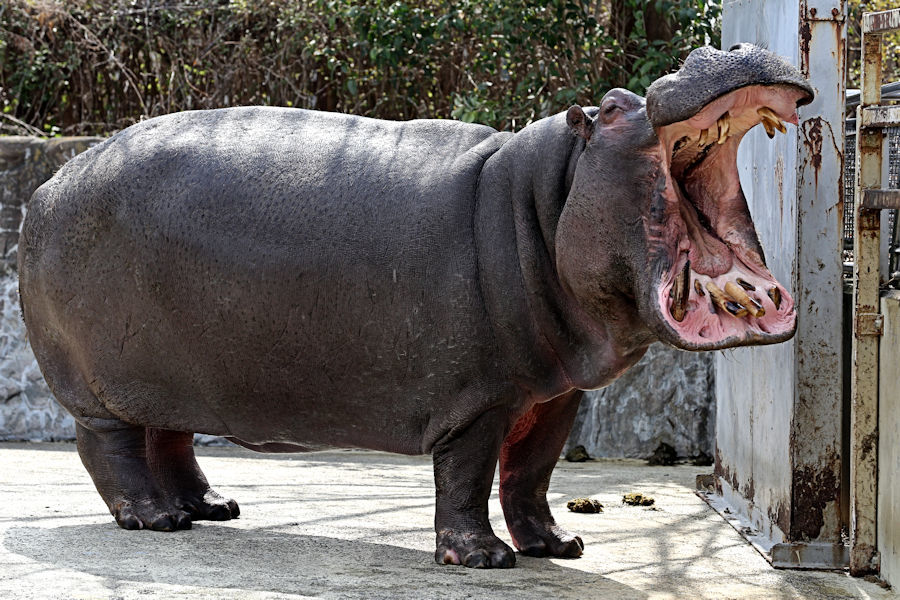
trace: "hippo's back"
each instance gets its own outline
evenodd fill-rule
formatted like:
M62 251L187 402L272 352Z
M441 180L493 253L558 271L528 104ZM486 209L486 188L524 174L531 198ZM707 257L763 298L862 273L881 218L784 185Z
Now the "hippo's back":
M302 403L347 402L350 411L367 395L393 394L415 405L404 411L418 420L385 448L408 450L420 442L437 389L465 388L486 367L485 341L492 338L480 297L472 229L476 185L483 163L507 138L490 128L449 121L389 122L329 113L256 107L180 113L141 122L75 158L34 194L24 225L20 249L20 288L26 322L45 376L59 361L88 381L106 408L123 420L156 426L236 435L250 441L298 441L257 431L252 415ZM337 423L326 415L281 424L285 431L331 429L328 440L343 445ZM371 446L354 431L350 445ZM209 409L201 416L184 398Z

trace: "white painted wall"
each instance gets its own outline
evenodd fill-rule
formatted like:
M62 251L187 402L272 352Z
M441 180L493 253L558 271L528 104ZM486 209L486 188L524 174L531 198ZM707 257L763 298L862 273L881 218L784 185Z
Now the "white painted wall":
M742 144L737 158L742 184L771 271L794 295L798 313L798 330L794 339L782 345L727 350L716 357L717 437L717 467L725 498L775 543L799 540L794 529L820 486L832 475L819 534L812 541L840 543L840 502L836 486L840 479L841 411L841 278L842 114L844 98L842 24L810 16L829 17L836 6L843 15L842 0L726 0L723 7L723 49L739 42L759 43L805 71L817 93L813 103L800 109L800 127L788 126L788 133L769 140L760 128L749 133Z
M781 505L786 510L790 504L791 475L790 438L795 380L795 341L778 345L742 348L721 352L716 356L717 438L718 457L738 484L732 504L739 505L738 497L752 501L748 516L755 527L775 542L784 541L784 533L773 518ZM796 296L797 205L796 201L798 137L796 128L789 126L788 134L769 139L759 127L746 134L738 153L738 167L744 192L771 271ZM798 36L799 10L795 0L737 0L723 3L722 49L740 42L759 43L797 65L799 54Z

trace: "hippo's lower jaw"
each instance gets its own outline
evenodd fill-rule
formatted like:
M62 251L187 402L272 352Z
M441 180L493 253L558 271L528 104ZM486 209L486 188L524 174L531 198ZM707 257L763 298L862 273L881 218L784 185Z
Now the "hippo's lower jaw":
M661 276L653 301L664 325L664 340L684 349L709 350L742 345L776 343L789 339L795 331L796 316L792 297L767 269L741 187L736 162L738 146L745 133L755 126L762 125L771 138L775 130L786 131L782 121L798 124L796 105L807 92L788 85L755 85L738 89L716 99L691 118L658 128L665 185L648 221L648 238L661 250L656 267Z

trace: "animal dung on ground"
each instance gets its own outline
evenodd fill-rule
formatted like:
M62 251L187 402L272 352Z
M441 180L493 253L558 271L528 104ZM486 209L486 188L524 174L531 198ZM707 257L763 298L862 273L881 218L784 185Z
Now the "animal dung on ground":
M603 505L597 500L589 498L576 498L567 502L567 507L571 512L586 513L598 513L603 512Z
M623 503L628 505L637 506L652 506L655 502L654 498L640 493L628 493L623 496Z

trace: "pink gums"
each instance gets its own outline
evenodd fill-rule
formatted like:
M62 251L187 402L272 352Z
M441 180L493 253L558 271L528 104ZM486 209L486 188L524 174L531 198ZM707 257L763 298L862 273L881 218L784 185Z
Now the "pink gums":
M769 338L782 336L794 330L796 316L792 296L770 275L761 273L744 265L736 259L730 271L714 277L698 274L692 271L687 310L684 318L680 323L672 317L670 310L673 300L668 296L675 280L666 282L658 288L658 305L664 319L688 345L701 346L717 345L726 341L733 342L740 340L759 342ZM710 281L724 291L727 281L735 282L739 278L754 286L757 291L747 291L748 295L761 304L766 314L758 318L750 315L737 317L718 307L711 311L712 300L705 284ZM777 287L782 296L778 309L766 293L773 287ZM704 295L700 296L694 288L694 280L700 280ZM680 268L673 271L680 274Z

